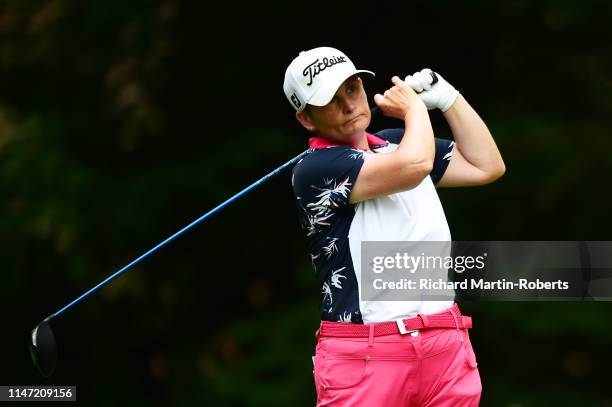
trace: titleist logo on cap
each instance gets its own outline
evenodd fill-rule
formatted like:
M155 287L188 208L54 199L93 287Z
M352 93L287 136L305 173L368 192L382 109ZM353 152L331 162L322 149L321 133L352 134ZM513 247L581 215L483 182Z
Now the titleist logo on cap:
M318 58L313 62L306 67L303 72L303 76L308 76L310 81L306 84L309 86L313 83L313 79L320 73L326 69L340 63L345 63L347 59L343 56L335 56L337 57L326 58L328 57L323 58L321 62Z

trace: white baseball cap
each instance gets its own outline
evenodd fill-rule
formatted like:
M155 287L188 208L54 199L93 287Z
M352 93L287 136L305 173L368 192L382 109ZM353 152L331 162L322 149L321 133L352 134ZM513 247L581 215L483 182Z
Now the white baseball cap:
M324 106L329 103L342 83L351 76L357 73L375 74L369 70L357 70L352 62L343 52L331 47L319 47L306 51L302 51L291 63L286 70L283 87L286 97L297 111L301 111L309 104L317 106Z

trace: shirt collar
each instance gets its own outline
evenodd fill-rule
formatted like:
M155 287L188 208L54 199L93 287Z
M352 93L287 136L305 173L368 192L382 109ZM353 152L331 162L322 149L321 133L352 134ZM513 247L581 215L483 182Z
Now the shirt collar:
M334 142L320 136L314 136L309 139L309 149L320 149L329 147L343 145L347 145ZM367 141L369 146L373 148L377 148L388 145L387 141L367 132L366 133ZM367 150L360 148L358 148L365 151Z

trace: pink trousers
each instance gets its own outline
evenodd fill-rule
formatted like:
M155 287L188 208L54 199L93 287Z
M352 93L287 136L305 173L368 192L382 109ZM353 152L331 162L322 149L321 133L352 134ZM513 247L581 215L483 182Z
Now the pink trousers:
M408 407L449 407L478 406L482 388L476 360L467 329L447 328L427 328L408 334L397 334L365 338L348 338L320 337L317 344L313 370L317 396L317 407L393 407L397 406Z

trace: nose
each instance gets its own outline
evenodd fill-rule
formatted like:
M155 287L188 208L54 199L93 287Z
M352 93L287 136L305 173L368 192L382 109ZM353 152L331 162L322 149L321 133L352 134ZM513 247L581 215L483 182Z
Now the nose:
M350 98L346 96L342 96L341 98L340 96L340 104L341 102L342 109L345 114L349 114L353 112L355 108L355 104L353 100Z

